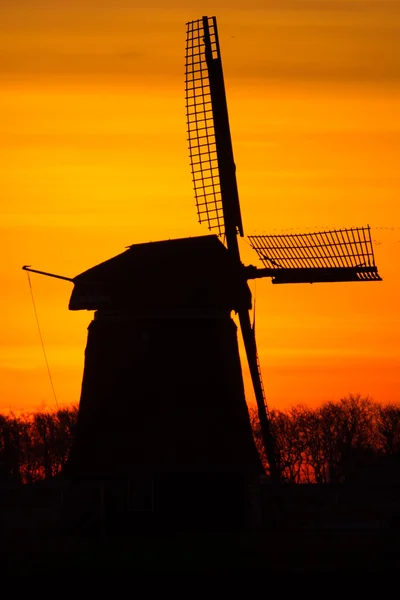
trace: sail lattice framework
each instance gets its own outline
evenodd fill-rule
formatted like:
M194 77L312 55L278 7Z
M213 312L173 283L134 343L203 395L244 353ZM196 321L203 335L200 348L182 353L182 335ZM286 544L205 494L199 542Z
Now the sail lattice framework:
M200 223L207 222L210 230L217 230L219 236L224 233L224 222L215 130L209 73L206 57L204 38L204 21L201 19L187 23L185 67L186 107L187 130L190 160L197 210ZM211 59L220 59L219 46L215 19L211 17L207 19L208 32L211 46Z
M274 283L286 283L308 281L346 281L381 280L375 264L370 227L363 227L325 231L314 233L248 236L251 245L256 251L265 268L264 275L271 274Z

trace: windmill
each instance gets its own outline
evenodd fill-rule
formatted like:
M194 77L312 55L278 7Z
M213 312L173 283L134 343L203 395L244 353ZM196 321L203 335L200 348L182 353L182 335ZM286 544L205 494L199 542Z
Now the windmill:
M186 24L186 107L189 153L199 223L205 222L213 233L205 236L132 245L124 252L72 278L23 267L27 270L68 280L75 284L68 307L72 310L95 310L95 317L89 327L76 440L70 454L67 471L79 475L165 474L169 476L192 472L197 475L214 473L218 481L224 473L251 477L261 473L262 467L253 442L244 392L236 329L230 313L237 312L258 409L263 441L273 482L280 478L258 357L255 333L250 320L251 298L247 280L270 277L273 284L380 280L375 263L369 227L293 235L252 236L248 238L264 267L245 266L240 259L238 237L244 237L229 122L216 18L204 17Z

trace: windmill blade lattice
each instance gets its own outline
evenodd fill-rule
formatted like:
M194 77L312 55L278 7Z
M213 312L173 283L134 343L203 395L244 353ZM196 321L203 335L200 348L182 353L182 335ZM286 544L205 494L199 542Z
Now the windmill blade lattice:
M206 59L204 37L204 23L202 19L187 23L185 73L186 95L186 111L190 159L199 223L207 222L210 230L216 229L219 235L224 234L224 223L215 131L208 65ZM216 26L213 18L207 18L211 45L212 58L218 58L218 48L216 38Z
M269 275L275 278L275 283L287 283L308 281L310 277L315 281L347 281L380 280L375 263L370 228L366 227L335 230L314 233L259 236L248 236L250 243L264 265Z
M243 237L243 231L236 176L236 168L234 160L223 73L216 18L212 17L204 17L199 20L187 23L185 68L186 78L186 111L190 160L198 215L200 223L207 222L210 230L216 230L218 235L225 234L228 248L239 258L237 246L237 234Z

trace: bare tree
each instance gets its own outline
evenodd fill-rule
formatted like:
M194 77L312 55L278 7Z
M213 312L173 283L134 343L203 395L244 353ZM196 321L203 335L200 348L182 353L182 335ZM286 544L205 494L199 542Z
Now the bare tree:
M62 409L52 412L43 411L18 417L14 415L0 415L0 477L2 481L12 481L26 483L30 483L54 476L61 472L67 458L75 432L78 410L76 406L66 409Z
M377 409L378 411L377 433L378 437L377 445L379 453L387 455L400 452L400 407L393 404L389 404L385 405L378 405Z
M24 439L26 435L26 426L23 419L17 417L13 414L5 416L1 414L0 421L0 473L3 480L18 482L22 482L22 473L23 457Z

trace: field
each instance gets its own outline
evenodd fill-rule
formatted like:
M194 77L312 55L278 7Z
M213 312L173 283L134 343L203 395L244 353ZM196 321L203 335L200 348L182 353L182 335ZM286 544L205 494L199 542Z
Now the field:
M231 520L213 521L192 519L189 512L172 511L170 517L155 510L128 510L116 509L110 511L105 501L104 511L73 512L74 518L64 509L68 502L60 503L61 485L2 489L2 536L1 549L3 556L1 563L7 576L28 576L43 577L68 575L83 578L118 576L204 575L211 574L264 574L273 576L287 574L331 574L344 576L362 574L396 575L400 566L398 539L400 520L399 490L387 487L349 489L326 486L284 486L277 501L275 491L267 486L263 490L261 504L249 520L235 522Z

